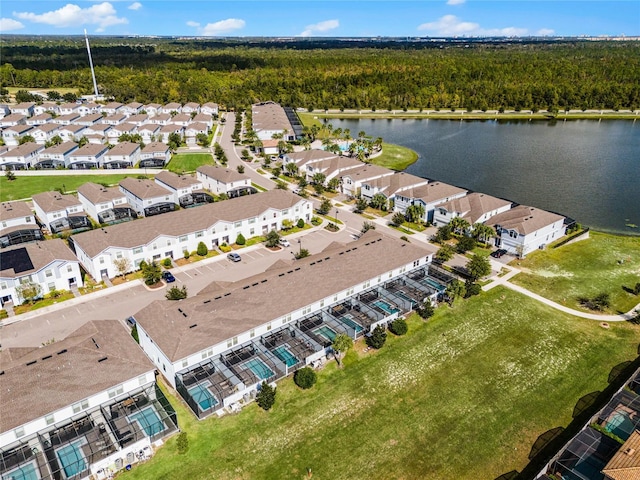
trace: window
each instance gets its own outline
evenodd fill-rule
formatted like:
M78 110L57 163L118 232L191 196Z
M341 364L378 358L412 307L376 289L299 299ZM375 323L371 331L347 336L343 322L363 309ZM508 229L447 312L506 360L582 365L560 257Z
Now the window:
M72 409L74 414L80 412L89 408L89 403L87 399L85 399L78 403L72 405Z
M7 223L6 222L2 222L2 228L6 228L7 227Z
M234 223L234 228L241 228L242 226L242 221L239 221Z
M255 329L252 329L250 332L250 338L253 338L255 335Z
M24 427L20 427L14 430L14 432L16 438L20 438L24 436L25 434L25 432Z
M158 248L156 243L152 244L152 249L155 250Z
M186 236L180 236L179 238L179 242L184 243L182 242L187 242L188 240L188 236L184 235Z
M105 262L104 257L100 257L99 259L99 263L102 264L106 263Z
M188 365L188 359L184 359L186 360L183 360L181 366L182 364L182 368L186 368Z
M269 331L271 330L272 326L272 324L270 323L268 324L267 325L266 330Z
M7 289L8 285L7 282L0 282L0 289L4 290Z
M253 236L255 235L255 228L251 228L250 231L250 235Z
M52 414L45 416L46 425L50 425L54 423L55 422L55 418L53 414Z
M198 238L200 238L204 236L204 231L199 231L195 233L195 237Z
M205 359L210 357L213 356L213 349L211 348L202 353L202 358Z
M320 301L320 307L324 307L325 303L325 300L324 299Z
M147 378L146 374L139 376L138 379L139 386L142 386L147 383Z
M47 287L50 292L54 290L55 290L55 283L53 282L47 284Z
M291 315L289 314L282 318L282 324L285 324L291 321Z
M284 216L288 215L289 211L288 209L284 209L282 212L283 217Z
M306 306L308 307L303 308L302 313L304 315L311 312L311 306Z
M30 223L31 222L31 218L32 217L29 216L25 217L25 221L26 223Z
M50 269L45 271L45 276L48 277L52 277L53 275L53 271Z
M120 385L108 391L108 396L110 399L122 394L123 392L123 385Z
M417 267L419 265L420 261L418 260L417 260L413 262L413 267Z
M333 300L334 302L338 300L338 294L335 294Z
M254 218L250 218L248 221L249 224L254 224L256 221L256 217L252 217Z
M118 251L116 254L116 259L121 259L123 258L123 254L122 251Z
M134 256L136 254L141 254L143 252L143 248L141 247L137 247L133 249L133 252Z

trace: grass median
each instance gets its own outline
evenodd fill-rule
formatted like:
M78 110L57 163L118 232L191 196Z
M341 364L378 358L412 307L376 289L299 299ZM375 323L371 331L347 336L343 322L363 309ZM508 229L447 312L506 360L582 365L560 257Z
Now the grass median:
M333 361L320 372L317 386L301 392L289 378L279 382L276 404L267 414L252 404L236 415L196 422L181 404L177 408L181 428L188 433L190 449L185 455L177 455L175 437L150 461L122 475L122 479L171 478L305 479L309 467L316 479L338 479L437 478L441 480L493 478L507 471L523 468L535 439L544 431L570 422L574 405L583 394L606 387L608 373L616 364L635 358L640 327L626 323L616 324L606 331L595 322L572 317L500 286L469 301L457 301L453 308L442 307L428 324L412 316L408 335L397 338L390 336L383 350L363 353L361 349L351 350L345 358L345 368L337 369Z

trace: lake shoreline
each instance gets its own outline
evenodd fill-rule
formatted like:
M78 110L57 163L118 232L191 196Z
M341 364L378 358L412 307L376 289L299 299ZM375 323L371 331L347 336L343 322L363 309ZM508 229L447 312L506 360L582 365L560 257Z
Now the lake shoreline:
M548 121L569 120L635 120L640 119L640 111L632 112L617 112L613 111L593 112L576 112L552 114L545 112L533 113L529 111L523 112L508 111L504 113L499 113L495 111L487 112L470 112L460 110L455 112L447 112L431 110L422 112L412 111L375 112L371 111L330 111L298 112L298 116L304 121L302 117L309 116L321 119L384 119L388 120L397 119L426 119L449 120L538 120Z

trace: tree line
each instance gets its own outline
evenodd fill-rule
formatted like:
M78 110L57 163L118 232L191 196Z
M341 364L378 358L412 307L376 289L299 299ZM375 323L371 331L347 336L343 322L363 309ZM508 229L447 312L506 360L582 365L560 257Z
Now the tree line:
M159 40L154 44L136 39L117 39L117 45L102 38L92 49L100 91L122 102L216 102L229 108L242 108L259 101L273 100L287 106L320 109L443 109L456 108L479 109L637 109L640 105L640 44L636 42L566 42L535 44L472 44L470 48L440 48L373 46L354 48L291 48L286 42L282 46L199 41ZM92 80L82 39L68 40L55 44L33 41L27 44L4 44L0 78L3 86L39 88L76 87L83 93L92 93Z

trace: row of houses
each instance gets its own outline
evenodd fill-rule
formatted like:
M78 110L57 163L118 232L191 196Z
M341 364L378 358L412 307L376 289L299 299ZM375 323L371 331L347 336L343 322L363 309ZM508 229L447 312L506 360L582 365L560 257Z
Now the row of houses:
M0 169L21 170L33 168L40 169L53 169L57 168L84 169L100 168L113 169L128 168L137 165L141 167L161 167L167 164L171 158L170 148L162 142L153 142L142 147L138 143L124 142L114 146L88 143L80 147L76 141L65 141L47 148L40 144L28 142L14 148L4 147L0 148Z
M370 202L376 196L382 196L390 210L404 213L413 205L420 205L424 211L422 220L439 227L447 224L454 218L459 217L464 219L471 225L482 223L492 226L496 231L495 245L514 255L523 256L563 236L566 228L563 216L532 207L521 205L482 193L474 192L438 181L433 181L403 172L396 172L377 165L365 164L354 158L338 155L322 150L307 150L299 152L283 154L283 164L294 163L299 173L305 175L308 182L313 182L314 174L323 174L327 182L336 177L340 181L339 192L352 197L360 196Z
M202 105L195 102L183 104L172 102L162 105L157 103L143 104L139 102L132 102L125 104L118 102L110 102L106 104L74 102L60 104L55 102L45 101L41 103L25 102L12 105L6 104L0 105L0 121L12 115L20 115L27 118L35 117L46 114L52 114L59 116L75 114L85 116L103 113L109 115L122 114L128 116L144 114L150 117L156 117L160 115L191 114L201 114L217 116L219 112L218 105L212 102L208 102Z

